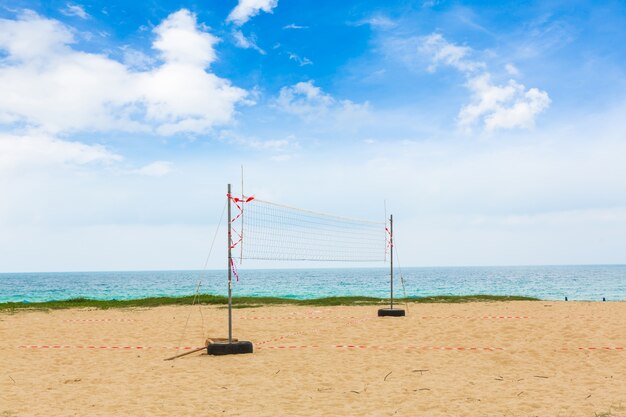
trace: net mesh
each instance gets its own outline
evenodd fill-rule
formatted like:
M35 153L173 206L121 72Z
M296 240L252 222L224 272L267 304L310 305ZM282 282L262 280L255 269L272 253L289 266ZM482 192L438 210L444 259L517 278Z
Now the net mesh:
M385 261L387 242L384 222L375 222L345 218L290 207L257 199L254 199L240 206L244 213L240 218L241 241L238 254L241 259L292 261L339 261L356 262Z

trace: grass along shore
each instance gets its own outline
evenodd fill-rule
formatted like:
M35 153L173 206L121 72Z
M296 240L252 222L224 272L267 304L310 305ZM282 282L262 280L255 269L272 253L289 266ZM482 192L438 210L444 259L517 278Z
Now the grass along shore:
M120 300L100 300L84 298L42 302L10 302L0 303L0 311L9 311L29 309L45 310L50 309L91 308L107 309L114 308L130 308L153 307L171 305L190 305L194 303L204 305L227 305L228 299L224 296L201 294L196 297L192 296L170 297L154 297L138 299ZM384 298L357 296L346 296L311 299L296 299L273 297L233 297L233 308L247 308L268 305L334 306L343 305L385 305L389 304L389 299ZM412 303L458 303L488 301L519 301L538 300L537 298L518 296L477 295L468 295L464 296L435 296L415 298L402 298L394 299L397 304Z

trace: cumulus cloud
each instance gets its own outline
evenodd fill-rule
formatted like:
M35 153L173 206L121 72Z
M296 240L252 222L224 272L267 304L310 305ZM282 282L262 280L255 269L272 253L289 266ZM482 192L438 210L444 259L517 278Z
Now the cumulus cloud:
M268 13L272 13L273 9L278 5L278 0L239 0L237 6L231 11L226 20L228 22L233 22L236 26L241 26L251 19L253 17L257 15L262 11Z
M164 61L171 64L186 64L201 67L206 67L216 59L216 55L214 45L220 40L209 33L202 30L197 24L195 15L185 9L183 9L170 15L153 30L157 37L153 44L153 48L159 51Z
M507 129L518 128L530 128L534 126L535 116L548 108L551 101L547 93L536 88L528 89L523 85L513 80L504 85L494 85L489 74L485 73L469 79L467 84L473 96L473 102L463 107L459 114L459 122L462 127L469 127L482 118L486 130L491 131L501 128Z
M153 57L141 51L126 46L120 48L122 52L123 57L122 61L129 69L134 70L146 70L150 68L156 64L157 60Z
M60 10L62 14L66 15L67 16L74 16L78 17L82 19L88 19L90 16L81 5L68 3L65 8Z
M281 88L279 95L276 101L279 108L286 112L299 115L308 115L327 111L331 106L335 104L335 100L330 95L326 94L310 80L306 82L300 82L293 85Z
M472 58L473 50L466 46L460 46L447 41L441 34L435 33L421 38L417 51L431 59L427 71L434 72L441 66L451 67L463 73L467 77L466 86L470 91L472 96L472 102L462 107L458 116L459 126L467 130L480 123L486 131L493 131L499 129L532 128L538 115L547 109L551 102L548 93L537 88L527 88L522 84L513 79L502 85L495 84L492 80L492 76L484 62ZM516 76L520 73L513 64L508 64L504 67L510 76Z
M231 85L230 81L219 77L207 70L216 57L214 45L220 40L197 25L195 14L183 9L170 15L153 30L155 38L152 46L161 62L156 66L143 56L139 61L146 65L136 66L137 62L119 62L104 54L86 53L72 48L75 41L72 29L55 20L41 17L33 12L23 12L16 20L0 19L0 51L6 51L6 56L0 59L0 84L4 87L0 98L0 123L29 126L53 134L81 131L100 131L113 130L154 132L163 136L185 132L202 133L217 125L229 123L233 117L236 105L245 101L246 91Z
M361 104L355 103L349 100L337 100L330 95L322 91L320 87L315 86L314 81L310 80L306 82L300 82L293 85L281 88L278 98L275 101L276 106L283 111L300 117L306 120L310 120L322 117L331 117L336 120L344 119L350 119L365 115L368 111L368 103Z
M70 29L58 21L41 18L35 13L31 11L24 11L17 20L0 19L0 48L8 53L10 57L17 61L22 61L33 60L37 58L44 58L49 55L64 53L67 49L67 45L75 42L73 35Z

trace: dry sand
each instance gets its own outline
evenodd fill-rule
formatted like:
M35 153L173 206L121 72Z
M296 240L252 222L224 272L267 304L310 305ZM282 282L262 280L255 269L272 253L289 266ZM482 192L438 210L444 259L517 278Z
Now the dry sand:
M164 307L148 309L33 311L0 314L0 416L315 416L592 416L603 413L613 416L626 416L626 303L538 302L525 302L412 305L406 318L376 318L376 307L268 307L234 310L234 336L255 342L255 354L217 357L197 353L171 362L162 360L176 352L188 314L192 312L181 346L201 346L204 335L225 336L227 311L222 308L208 307L194 307Z

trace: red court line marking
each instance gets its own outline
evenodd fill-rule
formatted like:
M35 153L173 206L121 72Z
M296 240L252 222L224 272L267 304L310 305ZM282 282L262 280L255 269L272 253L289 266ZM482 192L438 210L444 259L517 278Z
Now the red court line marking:
M339 349L408 349L437 350L450 351L454 350L461 351L501 351L506 348L489 346L482 347L470 346L428 346L406 345L369 345L339 344L328 346ZM103 345L57 345L20 345L16 348L23 349L106 349L129 350L164 349L188 350L200 348L198 346L147 346L125 345L101 346ZM580 346L578 347L563 347L558 350L565 351L570 350L607 351L626 351L626 347L622 346ZM285 349L308 348L317 348L321 346L317 345L281 345L279 346L266 346L256 348L258 349ZM255 343L256 346L261 343Z
M255 316L251 317L241 317L237 319L242 320L298 320L321 319L360 319L363 317L347 316L291 316L283 317L279 316L275 317L267 316Z
M412 345L407 346L393 345L334 345L335 348L342 349L412 349L431 350L454 351L452 350L461 351L477 351L481 350L485 351L504 350L504 348L498 347L459 347L437 346L426 346L420 347Z
M592 350L590 351L599 350L608 350L623 351L626 349L623 347L578 347L577 350ZM563 350L568 350L568 348L564 348ZM575 348L571 348L574 350L575 350Z
M532 318L531 316L421 316L420 319L527 319Z
M411 349L428 350L451 351L504 351L506 348L498 347L466 347L432 346L400 345L359 345L348 344L344 345L329 345L330 347L340 349ZM200 348L192 346L139 346L121 345L107 346L85 345L21 345L17 348L24 349L79 349L128 350L168 349L179 350L188 350ZM613 347L609 346L601 347L592 347L578 347L572 348L564 347L559 350L565 351L569 350L590 351L617 351L624 352L626 347ZM268 349L286 349L309 348L319 348L319 345L280 345L278 346L266 346L258 347L257 350Z
M118 345L114 346L76 345L21 345L17 348L24 349L101 349L134 350L161 349L165 349L186 350L196 349L198 347L188 346L177 347L173 346L140 346Z
M67 319L61 321L66 322L77 322L81 323L92 322L136 322L141 320L135 319Z
M497 348L485 347L481 348L475 347L448 347L426 346L422 347L412 346L377 345L331 345L330 348L343 349L414 349L431 350L454 351L475 351L482 350L486 351L503 350L503 348ZM319 345L280 345L278 346L269 346L259 347L258 350L269 349L285 349L308 348L319 348Z
M271 349L290 349L311 348L319 348L319 346L317 345L288 345L284 346L269 346L259 347L258 350Z

